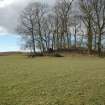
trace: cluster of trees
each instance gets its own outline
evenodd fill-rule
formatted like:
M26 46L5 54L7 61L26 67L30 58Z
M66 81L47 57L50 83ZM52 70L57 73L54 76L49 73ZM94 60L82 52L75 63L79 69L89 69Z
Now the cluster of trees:
M89 55L90 54L91 54L93 49L94 50L97 51L100 57L104 43L103 42L105 31L105 0L58 0L54 5L50 5L39 2L33 2L28 5L21 14L20 19L19 26L18 24L17 30L22 36L22 37L25 41L25 48L32 50L32 51L35 56L36 52L36 48L41 49L39 50L43 53L49 51L49 49L56 50L76 48L83 48L81 47L88 48ZM77 6L76 4L77 2Z

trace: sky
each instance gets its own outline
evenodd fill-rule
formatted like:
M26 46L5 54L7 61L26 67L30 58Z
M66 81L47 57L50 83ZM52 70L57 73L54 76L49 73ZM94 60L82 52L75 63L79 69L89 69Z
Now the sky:
M21 47L19 43L20 39L19 36L16 35L15 30L18 22L19 16L19 15L22 11L27 5L29 2L34 1L39 1L44 2L48 3L46 2L53 3L55 1L53 0L52 1L52 2L50 1L52 0L0 0L0 52L9 51L17 51L21 50L20 47Z
M14 51L20 51L20 45L19 47L20 43L20 38L15 35L13 36L14 35L4 34L6 35L1 35L0 38L0 52Z
M9 51L19 51L21 47L19 43L20 39L18 35L16 34L15 30L17 26L18 21L20 14L22 11L30 2L35 1L39 1L44 3L48 3L52 5L55 1L56 0L0 0L0 52Z

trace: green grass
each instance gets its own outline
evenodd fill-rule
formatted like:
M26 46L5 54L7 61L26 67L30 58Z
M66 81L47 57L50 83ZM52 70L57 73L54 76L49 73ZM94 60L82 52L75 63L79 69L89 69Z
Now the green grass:
M46 57L38 58L31 59L23 56L17 56L19 55L15 56L8 56L0 57L0 105L105 105L105 59L100 58L96 57L76 56L72 57L72 56L61 58Z

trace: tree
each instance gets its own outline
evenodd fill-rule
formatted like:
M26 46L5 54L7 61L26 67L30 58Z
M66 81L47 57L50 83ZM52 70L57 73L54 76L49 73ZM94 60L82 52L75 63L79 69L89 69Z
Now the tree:
M74 35L74 47L77 48L77 35L80 30L81 26L81 20L80 16L74 13L72 17L72 20L71 25L73 30L72 34Z
M90 55L92 51L93 34L93 29L92 31L93 23L92 16L93 12L92 3L91 5L91 0L80 0L80 4L79 2L80 6L80 9L82 13L82 20L85 25L87 30L88 40L88 49Z
M94 24L97 28L98 40L98 52L99 56L101 56L102 44L102 37L104 33L105 29L105 0L92 0L93 12L93 20Z
M35 6L34 13L36 26L35 24L35 31L38 36L40 45L40 49L42 53L43 52L45 51L44 45L43 32L44 27L45 23L46 16L47 12L47 6L43 4L42 4L39 2L38 2L34 4Z
M61 0L57 2L56 5L55 10L56 8L56 13L57 19L56 17L57 22L57 26L60 26L58 27L57 28L57 33L59 33L60 42L59 40L60 44L60 48L63 49L61 48L66 48L66 37L68 41L68 48L69 46L69 38L68 40L69 37L68 36L69 32L68 34L69 30L69 23L70 17L71 7L74 0L70 1L71 0Z
M18 24L17 31L23 36L26 41L26 47L29 46L31 46L33 53L34 56L36 52L36 50L35 47L36 49L35 42L35 36L36 34L34 30L35 26L34 27L35 23L35 20L34 22L35 18L34 13L34 8L35 8L33 3L30 4L25 8L20 17L20 23Z
M28 48L32 49L33 55L35 55L36 51L35 51L37 46L38 47L42 53L48 52L50 48L52 50L57 50L62 49L60 50L70 49L70 48L72 44L72 38L74 37L74 46L76 49L79 44L81 47L83 42L84 44L84 39L85 37L88 42L88 50L89 54L91 54L93 49L93 40L94 42L94 49L96 49L97 45L97 38L98 40L98 49L99 55L101 55L102 39L105 32L105 1L103 0L79 0L79 4L80 10L73 10L72 4L76 3L78 3L73 1L75 0L60 0L56 2L56 3L53 7L49 7L49 5L38 2L33 2L31 3L25 8L20 17L20 23L18 26L18 30L21 34L26 43L25 47ZM84 33L85 29L87 34ZM73 30L74 28L74 32Z
M39 47L42 52L44 52L45 48L44 47L45 43L44 45L44 39L43 35L44 37L43 33L45 25L45 19L46 21L45 17L46 19L47 6L43 4L42 4L39 2L32 2L34 3L30 3L24 10L21 14L20 18L20 22L17 29L18 31L19 32L26 37L28 37L26 38L30 40L25 42L27 42L26 44L27 46L29 41L29 45L32 44L31 46L33 49L33 53L35 56L36 50L35 52L36 47L36 43L39 43Z

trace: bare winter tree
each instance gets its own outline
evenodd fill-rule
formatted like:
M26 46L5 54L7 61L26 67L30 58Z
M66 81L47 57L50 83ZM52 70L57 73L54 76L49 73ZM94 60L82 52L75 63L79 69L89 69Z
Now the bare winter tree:
M43 30L45 26L45 23L47 11L47 6L38 2L38 3L35 4L35 14L34 14L36 18L35 22L36 20L36 25L35 30L36 28L36 34L37 34L39 38L40 48L40 49L43 53L45 51L44 42L43 36L44 38L43 34Z
M35 36L36 34L34 30L35 20L34 22L35 18L34 13L34 8L35 8L33 3L31 4L30 4L25 8L20 17L20 22L17 28L17 31L22 35L26 42L26 45L24 46L32 48L33 54L34 56L36 52L35 47L36 49L35 44Z
M94 24L97 28L96 27L96 31L98 35L98 50L99 56L101 56L102 42L102 36L104 35L105 27L105 0L92 0L93 12L93 20Z
M54 30L52 31L55 31L56 40L56 44L57 50L60 49L60 22L59 9L58 5L55 5L54 8L53 13L54 11Z
M68 49L72 48L72 42L74 41L74 45L75 49L82 46L84 42L84 39L86 39L85 42L88 46L88 50L89 54L91 54L93 49L93 40L94 42L94 47L95 51L97 47L98 46L98 50L100 56L101 54L102 45L102 41L105 31L105 1L103 0L79 0L79 3L76 9L80 6L80 10L78 11L76 11L74 7L71 7L76 3L78 3L78 2L74 2L74 0L58 0L60 1L56 1L55 5L51 7L51 5L49 8L48 4L44 4L39 2L33 2L26 7L22 13L20 17L20 23L18 27L18 30L22 35L25 40L26 44L26 46L24 47L32 49L33 54L35 55L36 53L36 47L38 47L42 53L48 52L50 48L51 51L55 50L55 51ZM97 41L98 43L98 45L97 46ZM73 10L74 8L74 12ZM74 32L73 30L74 28ZM74 36L74 40L73 39Z
M70 18L71 6L74 0L70 1L71 0L61 0L57 2L56 5L56 16L57 16L59 20L58 19L59 27L59 32L60 44L60 48L65 48L66 46L66 37L65 37L66 35L68 39L68 34L69 26L68 28L69 24L68 24L70 19L68 18ZM68 42L69 44L69 41Z
M78 38L77 34L82 30L80 30L81 26L81 19L79 15L74 14L72 18L72 20L71 25L73 30L72 34L74 35L74 47L77 48L77 36Z
M33 49L33 54L35 54L36 43L38 43L39 47L42 52L44 52L45 48L44 40L44 36L43 31L45 32L44 30L46 25L45 24L46 17L47 7L46 5L42 4L39 2L34 2L30 4L25 8L20 17L20 25L18 27L18 31L20 32L30 40L32 41L25 41L28 42L32 42L31 45L31 46Z
M42 34L45 35L43 37L45 45L46 48L45 48L47 52L51 47L53 49L55 47L54 44L55 41L54 40L55 35L54 32L54 18L53 13L52 15L49 11L46 15L46 16L43 22Z
M93 22L92 18L93 10L91 2L91 0L80 0L80 4L79 2L80 6L80 9L82 13L82 20L85 25L86 29L87 29L88 41L88 49L90 55L92 50L93 34L93 29L92 31Z

